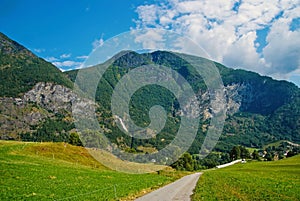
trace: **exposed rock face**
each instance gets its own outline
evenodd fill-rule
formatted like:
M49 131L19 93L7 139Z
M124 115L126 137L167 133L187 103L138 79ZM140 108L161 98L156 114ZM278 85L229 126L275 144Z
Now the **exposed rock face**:
M46 109L52 112L57 113L61 112L62 113L68 112L72 112L72 107L80 110L85 112L93 110L95 105L91 100L85 99L80 97L70 89L61 85L57 85L52 83L37 83L35 87L24 95L24 102L28 103L33 102Z
M62 114L65 116L72 116L72 105L74 110L78 113L83 113L84 115L91 112L94 112L95 104L93 101L87 99L81 98L69 88L51 83L42 83L42 82L35 85L33 89L28 92L21 98L0 98L0 133L1 139L5 139L16 138L17 134L27 132L32 132L32 126L36 127L48 118L54 117L56 113Z
M28 91L22 98L0 98L0 105L1 112L0 117L0 127L3 132L1 132L3 139L3 133L14 133L14 136L21 132L26 132L30 131L30 127L38 125L46 119L51 117L58 113L70 116L72 115L72 106L74 111L78 114L91 114L94 110L96 105L90 100L81 98L69 88L51 83L46 83L40 82L34 86L32 90ZM222 109L221 106L226 108L227 114L231 115L237 112L242 106L246 107L248 103L244 100L248 100L251 95L251 89L248 85L234 84L232 85L224 86L225 106L221 105L216 109ZM195 117L199 116L205 120L212 117L216 108L212 108L208 91L199 92L196 97L191 98L188 104L183 107L179 112L182 114L188 114L189 117ZM217 104L220 104L217 99Z
M196 117L200 115L205 120L211 118L216 111L212 110L221 110L222 108L226 109L226 115L232 115L237 112L242 108L244 109L248 107L246 106L251 103L252 99L252 93L250 85L242 84L233 84L231 85L224 86L224 96L225 98L224 103L220 102L221 97L215 95L216 99L214 102L214 107L212 107L209 92L205 91L206 92L201 92L195 97L191 98L188 104L182 108L181 113L184 114L188 114L192 117ZM199 103L199 107L197 107L197 103Z
M33 104L25 104L23 99L17 98L0 98L0 139L15 139L19 133L30 132L30 127L36 125L45 119L51 116L51 114L41 108L38 107Z
M236 84L232 84L234 85L229 85L225 87L226 106L227 110L227 114L231 115L239 111L239 110L243 103L243 94L247 93L247 87L244 85Z
M39 83L34 86L35 87L24 95L23 99L14 100L14 102L20 105L28 103L35 103L45 109L55 113L61 112L63 113L72 111L72 105L76 104L76 109L83 111L89 111L93 110L92 106L95 104L91 101L86 99L84 100L80 98L69 88L51 83ZM249 103L250 105L252 98L252 93L250 85L240 84L232 84L224 87L225 105L226 110L228 115L231 115L239 111L241 107L246 108ZM206 90L205 92L201 92L195 97L191 98L188 104L182 108L181 113L190 115L190 117L195 117L201 115L206 119L210 118L213 114L209 94ZM35 122L41 119L41 115L37 113L33 113L30 115L25 117L25 119L29 119L31 122ZM216 104L222 104L221 102ZM199 106L196 104L199 103Z
M77 95L72 92L71 89L65 87L60 85L56 85L52 83L39 83L35 85L33 89L26 93L23 98L25 102L33 102L41 106L46 109L56 113L64 111L71 111L72 102L73 102L77 99Z

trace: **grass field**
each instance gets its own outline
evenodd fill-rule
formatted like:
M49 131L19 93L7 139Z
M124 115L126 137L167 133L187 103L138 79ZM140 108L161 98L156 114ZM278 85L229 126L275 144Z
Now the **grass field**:
M205 171L199 180L192 200L203 200L207 201L214 200L240 200L247 201L245 200L253 201L255 200L260 201L269 200L300 201L300 155L290 158L272 162L249 162L245 164L238 164L222 169Z
M164 171L160 174L155 173L143 174L128 174L112 171L103 166L91 157L88 153L86 149L60 143L28 143L0 141L0 200L129 200L133 198L138 194L144 193L172 181L180 175L171 171Z

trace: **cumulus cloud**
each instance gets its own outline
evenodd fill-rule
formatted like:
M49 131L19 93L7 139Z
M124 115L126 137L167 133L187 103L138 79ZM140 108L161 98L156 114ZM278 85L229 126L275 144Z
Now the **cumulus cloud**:
M63 54L59 57L62 59L66 59L71 57L71 54Z
M89 56L81 55L83 56L72 57L72 54L70 53L68 54L61 54L60 56L54 57L47 57L46 60L54 65L61 70L64 71L81 68L83 64L83 60L87 58Z
M136 23L138 28L155 28L172 30L188 37L195 41L215 60L231 67L242 68L254 71L280 79L287 79L295 74L300 72L300 30L299 25L300 11L300 0L226 0L166 0L165 3L139 6L136 10L139 16ZM162 39L159 34L151 33L147 36L136 38L138 40L150 43L154 47Z
M137 34L135 40L135 42L142 43L144 48L145 47L146 47L150 49L158 49L158 48L162 49L164 48L163 45L164 37L163 39L164 31L162 30L157 30L149 29L143 34ZM135 34L134 30L130 33Z
M86 55L81 55L83 56L78 56L75 58L80 59L87 59L89 57Z
M59 60L55 57L46 57L45 60L49 62L52 62L57 61Z
M70 69L73 69L80 68L80 67L82 64L82 62L73 61L69 60L65 61L60 61L52 62L52 64L61 69L62 69L73 67Z
M274 23L267 38L268 45L264 48L263 53L266 60L271 62L272 69L269 69L269 71L279 72L288 73L300 69L300 31L289 31L289 23L287 19L281 19Z

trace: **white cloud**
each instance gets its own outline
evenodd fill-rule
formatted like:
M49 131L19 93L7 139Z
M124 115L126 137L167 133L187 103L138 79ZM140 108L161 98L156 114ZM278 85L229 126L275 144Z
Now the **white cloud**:
M63 54L59 57L62 59L66 59L71 57L71 56L70 52L69 54Z
M81 55L83 56L78 56L74 58L70 58L71 56L71 54L63 54L58 57L46 57L45 60L52 63L54 65L59 68L63 71L75 69L81 68L83 64L83 60L87 59L88 57L89 56Z
M89 57L86 55L81 55L83 56L78 56L75 58L80 59L87 59Z
M65 61L60 61L52 62L52 64L59 68L67 68L74 69L79 68L82 64L82 62L73 61L69 60Z
M261 64L259 56L256 52L256 49L254 44L253 44L256 38L256 32L247 32L249 33L243 35L231 44L228 47L228 49L224 55L224 60L223 58L224 63L225 63L232 67L243 68L246 66L251 66L252 70L256 70L256 71L260 70L258 68Z
M140 35L136 35L135 42L142 43L144 48L151 49L157 49L158 47L162 48L163 44L163 38L164 32L162 29L161 31L157 30L156 31L149 29L144 34ZM135 34L133 29L132 34Z
M158 14L157 16L157 11L159 11L160 7L156 5L145 5L143 6L139 6L137 9L138 14L139 12L139 18L142 22L144 24L149 24L147 25L155 24L155 19L156 21Z
M263 52L265 59L271 63L272 69L269 69L269 73L280 73L287 74L293 71L300 70L300 30L296 31L289 31L289 25L290 23L288 19L281 19L274 23L267 38L268 45L264 48Z
M36 48L32 50L35 51L33 52L40 53L45 52L45 49L41 48Z
M104 44L103 35L103 33L100 39L93 40L95 41L92 43L92 45L94 50L99 47L100 47Z
M57 61L59 60L55 57L46 57L45 60L49 62L52 62Z
M136 10L139 16L137 23L137 28L160 28L169 29L184 35L197 42L215 60L231 67L238 67L254 71L281 79L287 79L294 72L299 72L300 66L300 29L290 31L290 25L293 19L300 17L300 0L241 0L169 0L165 3L139 6ZM150 33L145 37L136 40L142 40L146 43L151 43L153 47L160 42L162 36L154 33ZM259 44L257 39L261 36L256 32L266 28L269 30L266 39L266 43ZM262 50L258 51L259 46Z

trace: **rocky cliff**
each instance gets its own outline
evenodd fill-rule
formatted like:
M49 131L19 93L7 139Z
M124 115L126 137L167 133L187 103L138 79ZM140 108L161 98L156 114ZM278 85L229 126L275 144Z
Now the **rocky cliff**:
M61 116L62 121L72 123L73 120L72 115L72 106L77 107L77 109L83 112L93 111L96 105L93 101L86 99L80 97L70 89L64 86L51 83L39 82L32 89L19 98L0 98L0 135L1 139L18 139L20 134L25 133L34 133L38 128L42 127L44 122L50 119L57 119L57 116Z

